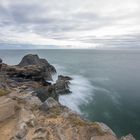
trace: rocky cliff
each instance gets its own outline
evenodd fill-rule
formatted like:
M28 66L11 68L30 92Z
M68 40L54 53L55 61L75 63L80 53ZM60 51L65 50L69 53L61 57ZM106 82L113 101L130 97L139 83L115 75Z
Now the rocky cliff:
M52 80L52 74L56 73L55 67L49 64L47 60L41 59L36 55L30 55L26 55L18 65L12 66L3 63L0 69L0 140L135 140L135 138L130 134L125 137L118 138L112 130L106 125L100 122L90 122L84 119L79 115L68 108L63 106L59 103L59 95L67 94L71 93L69 86L70 82L72 79L71 77L59 75L58 80L53 84L49 81Z

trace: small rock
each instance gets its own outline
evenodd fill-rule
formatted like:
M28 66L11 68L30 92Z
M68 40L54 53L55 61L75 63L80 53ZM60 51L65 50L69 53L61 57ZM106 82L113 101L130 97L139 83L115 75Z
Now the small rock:
M116 136L114 132L105 124L100 122L96 122L96 124L98 124L102 130L103 132L108 133L114 136Z
M39 108L42 104L42 103L38 97L34 96L30 95L32 96L28 96L24 98L24 100L27 106L31 108L32 109L38 107Z
M68 76L59 75L58 78L58 80L63 80L68 81L72 80L72 78Z
M41 107L42 109L47 111L49 109L53 107L61 106L60 105L56 100L51 97L49 97L42 105Z
M15 137L19 139L24 138L26 135L28 131L28 127L26 123L24 122L20 124L19 128Z
M19 118L20 116L19 121L20 119L19 126L23 123L23 122L27 124L28 126L33 127L34 127L36 123L36 119L34 115L30 110L26 110L25 108L22 108L20 114Z
M32 140L46 140L47 138L47 132L45 128L41 127L39 128L37 128L34 132L34 136Z
M3 121L7 119L8 118L9 118L15 114L16 108L16 102L9 98L3 97L1 97L0 100L0 121Z
M121 138L121 140L135 140L135 137L134 139L133 135L130 134L126 136Z

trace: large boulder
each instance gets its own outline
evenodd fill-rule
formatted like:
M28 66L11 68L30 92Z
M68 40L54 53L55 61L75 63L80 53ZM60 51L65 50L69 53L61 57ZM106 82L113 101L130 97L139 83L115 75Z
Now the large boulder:
M14 114L15 116L16 106L16 102L11 99L4 96L2 97L0 97L0 122L5 120L13 116Z
M41 81L45 83L46 80L52 80L52 75L56 73L56 70L54 66L50 65L46 59L41 59L36 55L29 54L29 55L24 56L20 63L18 65L14 66L6 66L5 70L9 76L10 75L12 77L18 77L18 81L19 79L19 78L32 80Z
M42 102L46 101L49 97L51 97L58 101L59 99L58 100L59 95L55 92L55 88L54 85L50 85L50 86L39 88L35 90L36 95Z
M41 108L46 111L50 109L51 108L60 106L60 105L56 100L51 97L50 97L42 104Z
M29 54L25 56L24 56L20 63L19 62L18 66L22 67L30 65L36 65L41 67L45 67L46 71L52 73L56 73L56 70L54 66L50 65L48 61L45 59L39 58L38 55Z

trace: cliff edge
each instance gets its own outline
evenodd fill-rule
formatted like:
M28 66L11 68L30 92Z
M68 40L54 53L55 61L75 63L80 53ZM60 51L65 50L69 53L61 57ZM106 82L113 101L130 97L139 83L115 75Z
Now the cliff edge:
M59 96L65 94L70 94L71 92L69 88L69 85L72 78L68 76L59 75L57 81L53 84L51 83L52 75L56 73L56 68L46 60L40 58L36 55L29 54L29 55L24 56L20 63L17 65L12 66L2 63L2 59L0 62L0 140L135 140L135 138L130 134L122 138L118 138L114 132L105 124L100 122L90 122L84 119L79 115L71 110L67 107L60 104L59 101Z

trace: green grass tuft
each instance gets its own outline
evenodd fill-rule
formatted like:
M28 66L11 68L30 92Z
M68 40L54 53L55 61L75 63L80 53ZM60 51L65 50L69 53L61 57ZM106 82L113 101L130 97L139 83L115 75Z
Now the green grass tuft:
M8 94L10 92L8 90L0 89L0 97Z

